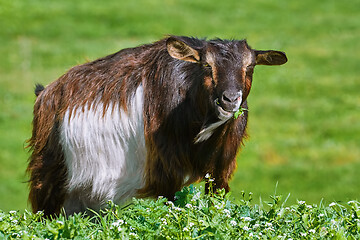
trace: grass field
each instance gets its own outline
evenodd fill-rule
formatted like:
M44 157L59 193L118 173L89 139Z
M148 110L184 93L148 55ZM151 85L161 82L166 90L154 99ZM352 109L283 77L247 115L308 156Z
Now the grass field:
M33 92L35 83L47 84L56 79L70 67L112 53L121 49L157 40L168 34L186 35L199 37L246 38L253 48L284 50L290 61L282 67L256 67L253 86L249 99L250 111L249 129L250 137L238 160L238 168L231 185L235 197L243 190L254 193L254 198L266 198L273 193L278 182L277 194L292 194L288 202L294 202L298 199L317 204L323 197L328 201L345 201L359 198L360 188L360 29L360 4L358 0L339 1L333 0L318 1L234 0L224 1L186 0L122 1L110 0L105 3L97 1L0 0L0 198L0 210L21 210L27 207L27 190L25 170L29 154L23 149L31 132L32 107L35 98Z
M10 211L6 214L0 210L0 239L176 239L199 240L222 239L226 240L237 239L352 239L360 239L359 215L360 209L360 203L356 201L350 201L344 204L331 203L327 205L323 203L310 205L303 200L289 207L280 196L272 196L271 202L263 202L259 205L253 203L251 196L245 193L234 201L230 200L224 191L216 195L211 193L205 195L204 190L190 186L177 193L177 199L173 202L161 197L157 199L135 199L132 204L124 208L109 202L106 209L101 211L101 214L96 213L91 217L84 214L78 214L68 217L60 216L53 218L44 218L42 211L32 215L30 212Z

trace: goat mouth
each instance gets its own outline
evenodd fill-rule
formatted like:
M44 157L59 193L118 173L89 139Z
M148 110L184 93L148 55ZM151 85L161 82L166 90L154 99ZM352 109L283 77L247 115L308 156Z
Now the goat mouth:
M220 104L218 100L219 99L215 99L214 104L215 102L215 108L216 114L219 119L223 121L227 121L228 120L233 116L236 111L229 111L224 109Z

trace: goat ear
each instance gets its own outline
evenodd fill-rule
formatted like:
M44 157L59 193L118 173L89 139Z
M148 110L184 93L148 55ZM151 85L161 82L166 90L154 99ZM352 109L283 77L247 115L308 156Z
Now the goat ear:
M174 58L190 62L199 62L200 60L200 55L198 51L191 47L184 41L180 39L173 37L171 37L167 39L166 44L168 53Z
M280 51L276 51L272 50L264 51L255 50L256 58L256 64L259 65L281 65L286 63L287 62L287 58L285 53Z

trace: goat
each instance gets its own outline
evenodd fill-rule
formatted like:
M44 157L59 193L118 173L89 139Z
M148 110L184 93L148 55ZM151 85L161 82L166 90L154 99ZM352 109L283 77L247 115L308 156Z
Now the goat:
M253 72L255 65L280 65L288 62L285 53L271 50L261 51L252 49L245 40L208 40L179 36L170 36L157 42L133 48L125 49L111 55L72 68L65 74L45 88L40 85L36 87L32 136L29 140L31 154L27 170L30 176L29 183L29 200L34 212L43 211L46 216L57 214L64 208L67 215L83 211L89 208L100 210L109 199L116 203L122 203L132 197L149 197L164 196L171 200L176 192L184 186L201 180L209 172L214 179L215 188L230 191L228 183L236 167L236 155L246 135L248 112L244 111L241 116L234 118L234 113L241 108L248 108L246 100L250 91Z

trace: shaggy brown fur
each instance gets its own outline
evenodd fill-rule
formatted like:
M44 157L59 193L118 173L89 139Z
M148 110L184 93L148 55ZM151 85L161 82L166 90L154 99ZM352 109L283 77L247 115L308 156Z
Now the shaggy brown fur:
M253 69L256 64L279 65L286 62L285 53L274 51L257 51L250 48L245 41L213 40L209 41L192 38L173 36L151 44L123 50L103 58L73 68L44 89L38 86L35 90L37 97L34 108L33 131L29 144L32 152L27 170L30 175L30 191L29 198L34 212L41 210L47 215L59 213L67 196L67 171L59 133L66 111L70 110L72 116L80 109L102 106L104 115L110 106L118 106L126 111L137 88L142 85L144 89L143 114L144 122L144 133L147 153L143 188L138 190L138 196L146 197L150 196L155 197L160 195L170 198L185 185L202 179L206 173L211 173L215 180L215 187L229 191L228 183L236 166L236 155L246 134L246 128L248 115L247 111L237 119L231 118L215 129L208 139L195 143L194 140L200 131L210 125L219 121L214 103L218 99L222 109L226 110L235 104L225 93L242 91L241 107L248 108L246 99L251 87Z

